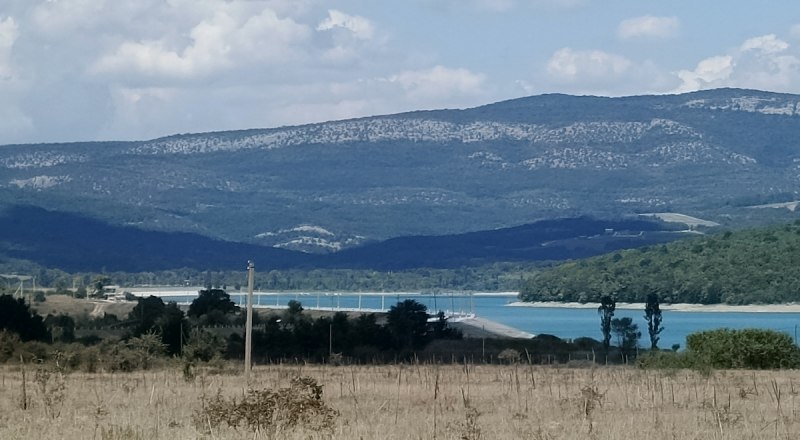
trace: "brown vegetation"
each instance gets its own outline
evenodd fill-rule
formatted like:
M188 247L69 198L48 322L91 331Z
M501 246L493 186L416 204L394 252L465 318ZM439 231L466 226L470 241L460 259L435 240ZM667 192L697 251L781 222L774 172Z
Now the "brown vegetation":
M40 316L64 314L71 316L77 319L85 319L94 315L101 317L105 314L111 314L115 315L119 318L124 318L135 306L135 302L119 302L103 301L95 299L78 299L65 295L48 295L45 302L34 302L30 305Z
M583 368L532 366L520 362L503 366L473 365L411 365L363 366L295 365L255 367L249 388L231 363L214 373L200 368L193 377L185 377L178 368L129 373L71 373L53 361L46 364L7 365L0 369L0 439L237 439L241 438L354 439L615 439L795 439L800 431L800 371L725 371L699 372L684 370L656 371L623 367ZM237 408L248 401L269 407L276 418L289 408L317 408L297 420L277 419L277 423L225 423L225 407ZM208 424L210 413L221 417Z

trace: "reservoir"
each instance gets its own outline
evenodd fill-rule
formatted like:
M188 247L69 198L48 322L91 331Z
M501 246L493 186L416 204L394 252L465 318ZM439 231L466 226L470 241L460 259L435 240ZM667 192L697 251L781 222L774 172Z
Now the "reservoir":
M359 310L380 312L405 299L412 299L425 305L431 314L439 310L447 312L473 313L480 317L533 334L550 334L565 339L585 337L601 340L600 319L596 308L538 307L519 307L511 305L517 301L516 294L477 293L473 294L383 293L343 293L255 292L254 305L264 307L285 307L290 300L300 301L304 308L316 308L328 310ZM688 334L699 331L720 328L760 328L776 330L789 334L796 342L800 323L800 312L739 312L662 310L663 324L659 348L670 348L674 343L685 349L685 339ZM167 301L189 304L198 292L184 288L180 291L161 289L152 291L132 289L136 296L158 295ZM649 338L643 310L618 308L615 313L614 318L631 317L642 333L640 346L649 348ZM246 305L246 294L229 292L233 301L242 306Z

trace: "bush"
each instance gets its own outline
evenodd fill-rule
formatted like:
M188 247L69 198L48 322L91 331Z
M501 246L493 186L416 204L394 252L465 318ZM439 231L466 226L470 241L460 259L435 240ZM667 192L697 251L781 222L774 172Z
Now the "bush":
M279 433L298 428L313 431L330 431L338 412L329 407L322 399L322 387L311 377L297 377L291 380L290 388L282 388L276 391L267 389L261 390L249 390L239 401L235 397L230 400L224 399L219 393L209 401L204 401L201 409L195 413L193 419L197 428L204 431L218 427L224 424L236 429L243 426L255 432L267 432L270 438Z
M685 352L664 351L656 350L652 350L642 354L636 359L636 365L641 368L650 369L678 369L695 368L696 366L691 355Z
M207 362L213 359L222 357L226 347L225 342L222 338L206 330L196 328L191 330L189 337L183 350L183 356L186 361L191 362Z
M0 330L0 363L4 363L14 358L19 348L22 344L22 342L17 334L3 330Z
M772 330L758 329L719 329L690 334L687 338L687 350L696 365L706 365L713 368L734 369L765 369L796 368L800 367L800 350L788 334Z

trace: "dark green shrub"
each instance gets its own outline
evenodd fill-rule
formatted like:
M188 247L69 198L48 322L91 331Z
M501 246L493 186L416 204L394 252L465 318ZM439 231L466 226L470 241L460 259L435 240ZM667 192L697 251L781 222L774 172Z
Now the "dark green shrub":
M734 369L764 369L795 368L800 367L800 350L788 334L772 330L760 329L718 329L690 334L687 338L687 351L697 365L707 365L713 368Z
M192 329L183 350L183 356L186 361L193 362L199 361L202 362L207 362L215 358L221 358L226 347L225 341L220 337L206 330L200 329Z
M4 330L0 330L0 363L4 363L15 358L17 351L22 344L21 340L17 334Z
M652 350L641 354L636 360L636 365L641 368L650 369L677 369L694 368L695 366L692 356L689 353L683 352Z

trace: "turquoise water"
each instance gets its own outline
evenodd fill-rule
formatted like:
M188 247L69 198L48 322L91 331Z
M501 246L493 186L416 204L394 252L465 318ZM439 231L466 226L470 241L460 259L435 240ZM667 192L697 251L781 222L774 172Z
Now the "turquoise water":
M517 300L511 296L488 296L409 294L390 294L376 295L361 295L360 306L365 309L376 309L387 308L405 299L413 299L427 306L430 312L438 310L468 312L472 311L479 316L532 334L550 334L563 338L571 339L586 336L601 340L600 321L596 309L539 308L535 307L510 307L509 303ZM785 332L794 338L800 325L800 313L726 312L694 312L662 311L664 329L658 347L668 348L675 344L685 347L685 339L688 334L703 330L719 328L764 328ZM272 294L256 295L255 304L285 306L289 300L298 300L307 308L320 307L336 309L359 308L359 296L355 294ZM640 346L649 346L644 310L629 310L617 309L615 317L631 317L643 333ZM232 300L244 305L247 295L231 294ZM186 297L164 297L165 301L192 301Z

